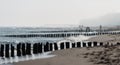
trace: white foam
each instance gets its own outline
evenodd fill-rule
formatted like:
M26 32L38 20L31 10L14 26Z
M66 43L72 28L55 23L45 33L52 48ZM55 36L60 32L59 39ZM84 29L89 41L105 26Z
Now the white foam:
M1 57L0 61L0 64L6 64L16 62L22 61L33 60L37 59L48 58L56 56L54 55L48 55L52 52L47 52L45 53L39 54L35 54L23 56L19 57L17 56L13 58L14 57L6 58L2 59Z

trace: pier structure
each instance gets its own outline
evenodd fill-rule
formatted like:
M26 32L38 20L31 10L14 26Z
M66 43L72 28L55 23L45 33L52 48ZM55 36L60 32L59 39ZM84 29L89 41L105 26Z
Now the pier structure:
M46 42L46 44L41 43L43 42L39 43L41 42L37 43L22 43L24 42L20 43L16 44L17 45L11 44L0 44L0 58L4 60L5 59L9 59L10 61L11 58L15 59L13 58L18 58L18 59L22 57L28 57L32 55L45 54L43 53L56 51L59 50L57 51L62 50L64 50L72 48L77 48L90 47L94 47L105 46L103 47L115 45L120 45L120 43L119 42L115 43L111 43L107 42L106 43L93 41L94 42L88 41L79 41L75 42L67 41L60 41L59 43L55 43L54 41L54 43L48 42ZM14 60L13 62L15 62Z
M88 36L92 36L101 35L110 34L115 35L116 34L120 34L120 31L107 31L105 32L60 32L54 33L56 32L50 33L33 33L29 34L31 33L27 34L14 34L4 35L1 36L5 37L16 37L23 38L36 37L46 37L47 38L48 37L53 38L66 37L77 36L81 35Z
M56 43L54 42L55 43L47 42L44 44L42 42L40 43L41 42L37 43L25 43L21 42L17 44L0 44L0 57L4 58L8 58L13 57L13 58L17 56L18 57L19 57L35 54L41 54L46 52L50 52L53 51L66 49L75 48L90 47L105 46L106 45L110 46L115 45L120 45L120 43L119 42L115 43L111 43L107 42L106 43L93 41L94 42L88 41L78 41L74 42L69 40L70 41L65 40L64 41L60 41Z

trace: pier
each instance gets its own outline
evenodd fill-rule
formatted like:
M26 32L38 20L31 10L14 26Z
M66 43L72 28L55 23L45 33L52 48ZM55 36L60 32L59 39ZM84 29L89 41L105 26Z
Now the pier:
M46 42L46 44L38 43L30 44L32 43L19 43L15 45L13 44L0 44L0 57L5 58L15 57L18 56L18 57L34 54L39 54L51 51L62 50L64 49L75 48L90 47L103 46L108 45L112 46L110 45L119 45L120 43L118 42L113 44L113 43L106 42L108 43L99 42L93 41L95 42L85 41L71 42L65 41L61 41L63 42L53 43Z
M107 31L105 32L66 32L68 33L64 32L56 32L58 33L55 32L51 33L53 32L49 33L39 33L25 34L16 34L4 35L1 36L5 37L15 37L18 38L16 37L21 38L26 38L39 37L43 37L48 38L46 37L55 38L64 37L77 36L81 35L88 36L92 36L101 35L110 34L115 35L116 34L120 34L120 31Z

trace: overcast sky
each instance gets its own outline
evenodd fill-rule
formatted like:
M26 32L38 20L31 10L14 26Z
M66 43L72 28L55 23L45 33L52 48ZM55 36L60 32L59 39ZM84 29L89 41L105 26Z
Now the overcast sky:
M74 25L79 25L77 24L84 25L95 25L104 24L105 20L103 23L102 21L99 23L93 23L92 21L88 21L88 19L93 19L101 17L105 15L107 15L113 13L120 13L120 0L0 0L0 26L41 26L56 25L54 24L61 25L67 25L65 24ZM115 22L111 22L108 24L112 24ZM87 22L86 22L82 20L87 20Z

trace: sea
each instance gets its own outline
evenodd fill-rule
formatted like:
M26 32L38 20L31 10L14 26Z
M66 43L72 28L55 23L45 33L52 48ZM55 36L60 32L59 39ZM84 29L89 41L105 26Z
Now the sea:
M0 44L8 43L12 44L16 44L20 42L28 42L32 44L33 43L40 42L40 43L42 42L43 44L47 42L53 43L56 42L60 41L65 39L65 37L9 37L9 35L20 35L35 34L42 34L57 33L70 33L68 32L63 32L64 30L68 30L67 31L71 29L72 31L75 29L68 28L70 29L66 28L45 28L33 27L35 28L31 27L0 27ZM13 65L13 62L16 62L30 60L39 59L53 57L56 55L51 55L51 52L44 52L46 53L38 54L32 54L30 57L29 55L27 56L18 57L10 58L1 58L0 56L0 65ZM69 32L72 33L76 33L74 32ZM78 31L77 33L79 33ZM6 36L7 34L7 38Z
M39 42L43 42L43 44L48 41L51 42L56 42L65 38L56 38L42 37L29 37L25 38L17 37L5 37L5 35L12 35L16 34L14 35L25 34L38 34L49 33L44 31L50 31L59 30L61 29L47 28L37 28L23 27L22 28L16 27L1 27L0 30L0 44L8 43L12 43L16 44L20 42L28 42L32 43ZM0 56L0 65L14 65L11 63L16 62L30 60L38 59L47 58L55 56L56 55L50 55L51 52L45 52L47 53L37 54L32 54L31 56L27 56L19 57L12 58L6 59L8 58L1 58Z
M20 42L34 42L32 43L37 42L44 42L49 41L50 42L54 42L64 39L62 38L57 38L43 37L29 37L25 38L17 37L3 37L6 35L21 35L25 34L23 35L30 34L41 34L50 33L54 33L52 32L46 32L49 31L53 31L62 30L58 28L59 29L55 28L27 28L21 27L23 28L15 27L3 27L1 28L0 29L0 42L17 42L15 43ZM56 33L58 33L57 31Z

